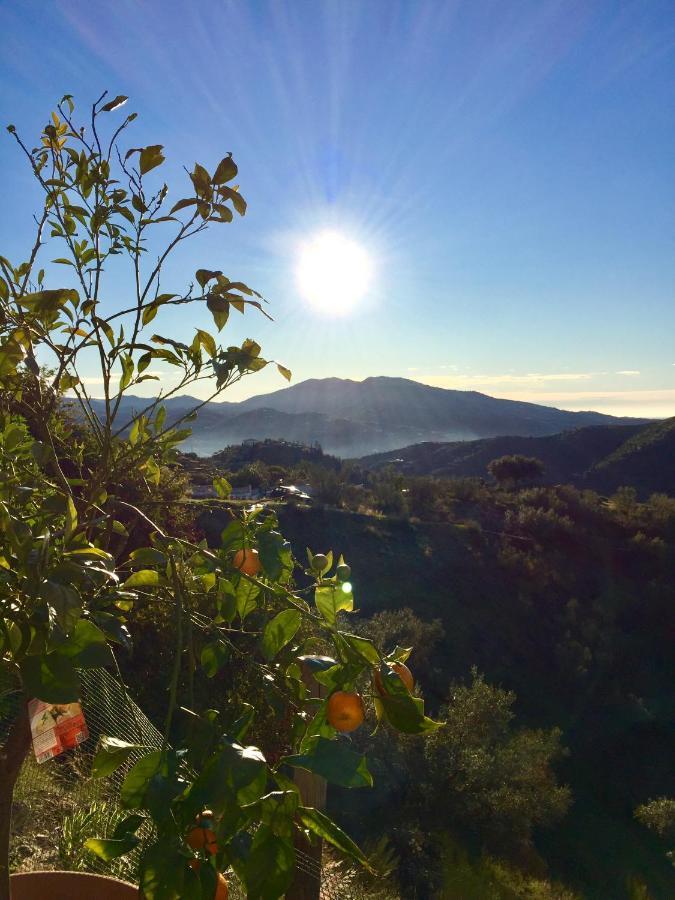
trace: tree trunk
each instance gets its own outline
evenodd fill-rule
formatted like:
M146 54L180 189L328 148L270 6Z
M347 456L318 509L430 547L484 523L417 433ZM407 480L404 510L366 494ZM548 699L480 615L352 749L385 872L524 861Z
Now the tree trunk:
M22 697L20 709L10 729L5 745L0 750L0 900L10 900L9 867L9 847L11 824L13 790L22 765L31 744L31 735L27 704Z

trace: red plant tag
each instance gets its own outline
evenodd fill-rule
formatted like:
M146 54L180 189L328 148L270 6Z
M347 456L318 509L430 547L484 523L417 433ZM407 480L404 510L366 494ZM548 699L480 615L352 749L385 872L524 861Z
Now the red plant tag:
M61 704L50 704L33 698L28 704L33 747L37 762L41 763L77 746L86 740L89 734L80 702Z

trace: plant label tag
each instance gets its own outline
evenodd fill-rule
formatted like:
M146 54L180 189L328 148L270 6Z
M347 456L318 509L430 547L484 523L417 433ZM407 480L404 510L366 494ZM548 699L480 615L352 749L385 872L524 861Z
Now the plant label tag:
M89 735L88 729L80 703L52 704L40 700L34 699L29 701L28 705L33 747L37 762L41 763L76 747L87 739Z

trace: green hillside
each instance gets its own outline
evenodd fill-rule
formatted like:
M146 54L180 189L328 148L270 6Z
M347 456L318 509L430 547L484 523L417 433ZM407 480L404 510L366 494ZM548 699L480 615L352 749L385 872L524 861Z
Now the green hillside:
M643 425L613 425L609 426L591 426L542 437L505 436L471 441L444 443L422 443L389 452L364 457L358 462L366 468L376 470L392 464L407 475L432 475L438 477L485 477L488 463L501 456L516 454L537 457L545 464L544 479L545 483L579 482L583 480L587 471L606 456L612 453L629 439L642 433Z
M442 443L421 443L390 452L371 455L359 460L359 465L374 472L391 466L408 476L428 475L447 478L486 477L488 463L501 456L519 454L540 459L545 466L541 482L547 484L569 483L608 494L623 486L634 487L641 498L657 492L675 495L675 418L650 424L592 426L541 437L508 436L462 442Z
M646 426L639 430L605 458L596 464L588 473L587 481L598 489L608 492L622 485L634 487L642 497L658 491L675 495L675 417Z
M560 825L537 836L537 849L547 861L551 875L579 891L582 898L628 898L627 881L635 877L648 884L651 898L675 897L675 871L666 858L663 845L634 820L634 808L654 796L675 793L671 740L675 706L672 701L675 588L675 502L618 509L568 486L515 492L489 491L482 498L457 505L449 524L415 523L327 509L281 509L281 526L299 556L306 545L318 551L317 539L343 552L352 564L359 615L345 623L353 629L365 628L370 616L409 609L424 623L438 622L444 637L435 649L404 629L395 640L417 645L411 661L432 710L444 702L451 679L464 678L474 664L491 682L516 692L518 718L534 728L561 727L569 754L559 771L573 793L573 807ZM351 796L340 813L353 829L371 833L380 827L372 810L385 817L388 798ZM208 536L215 539L226 518L215 512L201 521Z

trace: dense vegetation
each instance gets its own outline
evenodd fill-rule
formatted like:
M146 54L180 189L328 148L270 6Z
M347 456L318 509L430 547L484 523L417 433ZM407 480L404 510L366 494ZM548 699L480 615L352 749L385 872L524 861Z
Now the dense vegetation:
M484 854L491 852L524 866L533 878L546 870L584 897L627 897L644 882L653 897L672 897L675 877L666 855L669 842L650 835L634 816L636 807L675 792L672 745L675 609L675 499L660 494L641 504L632 489L621 490L609 500L569 487L536 487L504 490L475 482L422 480L424 509L434 522L324 508L283 510L280 517L284 531L298 548L320 534L345 549L357 570L362 633L416 646L410 663L433 710L456 722L463 707L447 706L450 695L481 707L495 730L506 709L516 712L516 730L510 723L482 743L478 717L459 741L476 741L493 774L501 741L514 778L510 805L496 806L491 788L457 770L456 756L446 765L455 779L468 777L457 806L452 779L447 783L429 763L431 749L376 737L371 750L389 776L378 779L378 800L339 806L346 822L361 824L362 835L392 833L405 872L431 884L441 871L446 839L465 849L468 883L485 884ZM550 764L571 790L571 805L564 816L566 801L543 776ZM397 483L405 512L416 496L415 481ZM211 539L221 528L216 512L201 520ZM462 811L470 801L478 801L484 818L463 817ZM447 799L436 812L427 804L434 795ZM513 824L514 809L526 819L521 832ZM444 753L452 753L450 733L444 731ZM473 665L486 680L468 678ZM531 786L533 771L545 780ZM405 814L395 811L405 797Z
M297 879L296 852L318 836L364 868L352 877L373 897L551 898L672 896L673 767L671 746L675 577L675 499L659 493L640 503L635 488L623 488L607 498L569 486L522 485L541 476L538 459L510 453L491 468L498 482L409 477L390 467L372 472L305 448L232 449L205 464L218 499L192 500L175 449L188 436L189 400L173 421L157 397L141 411L124 403L126 391L148 378L155 359L177 369L177 391L209 378L214 393L269 364L254 341L222 348L215 336L198 328L191 344L141 332L171 304L203 304L220 332L232 311L263 307L255 291L215 270L200 269L183 293L158 293L162 262L177 244L247 208L231 182L238 170L228 154L212 172L195 164L188 194L166 210L167 185L150 190L144 178L165 161L160 144L112 153L132 114L103 142L99 122L127 100L97 101L91 112L91 134L73 124L73 99L64 96L34 151L17 139L45 198L32 251L18 264L0 256L0 671L3 701L0 764L0 898L9 897L7 857L12 790L29 745L26 699L68 704L79 697L78 670L117 665L164 736L159 750L102 737L92 774L104 777L141 752L123 778L119 829L86 845L108 863L140 847L139 877L146 900L212 900L233 870L253 900L277 900ZM239 508L228 502L229 477L270 486L281 480L308 480L316 505ZM130 263L136 285L128 308L110 310L101 284L116 255ZM66 255L66 285L47 289L52 269L34 271L47 226ZM292 777L300 769L331 781L327 816L308 804ZM168 223L177 231L164 254L143 274L148 228ZM93 403L76 366L83 350L99 358L104 400ZM668 425L627 446L615 459L653 451L671 438ZM189 842L206 809L216 831L208 846ZM351 560L360 608L355 615L349 566L319 551L335 545ZM367 857L336 822L352 830L370 850ZM37 350L48 356L54 368L40 369ZM369 385L380 403L386 385Z
M79 698L81 670L116 666L145 627L154 635L145 664L162 680L162 702L148 704L152 720L162 729L160 746L131 742L114 733L96 734L99 749L85 776L97 779L119 772L115 830L86 838L86 848L105 864L136 854L129 864L145 900L225 900L233 871L251 900L277 900L305 879L296 857L326 840L373 875L375 870L358 846L301 789L298 772L315 773L348 789L373 784L365 756L353 752L345 735L363 724L365 703L357 690L376 676L379 720L410 734L431 733L439 728L395 671L409 655L404 647L382 653L368 638L342 632L337 614L354 606L348 565L330 552L295 559L273 512L259 509L232 515L216 546L197 540L183 512L182 477L175 478L176 446L189 436L196 409L184 409L171 420L161 398L149 398L143 409L122 407L126 391L156 377L149 366L161 359L176 375L166 397L205 381L212 398L244 377L270 365L253 339L223 347L219 337L232 311L264 310L261 295L218 270L198 269L189 284L164 294L164 262L181 243L246 212L246 202L232 182L239 170L229 153L211 171L196 162L184 197L168 201L168 184L151 185L165 159L161 144L127 148L121 144L135 113L113 124L126 96L95 101L84 125L77 120L72 96L62 97L33 149L9 126L42 197L26 259L0 259L0 899L10 900L10 836L14 789L31 744L30 700L43 701L54 719ZM217 334L197 328L189 345L145 328L160 328L167 306L195 305L212 318ZM206 685L233 659L246 678L224 687L215 700ZM272 714L279 720L277 746L245 744L249 735L265 736L264 719ZM93 404L84 375L84 359L94 363L104 399ZM119 271L129 291L122 301L108 275ZM130 676L140 677L137 657L125 661ZM228 496L229 482L215 478L217 495ZM73 395L74 418L63 408L66 393ZM306 577L302 593L296 591L295 570ZM291 372L277 362L278 372L289 380ZM44 260L46 247L62 256Z

